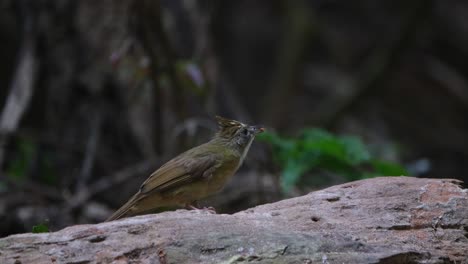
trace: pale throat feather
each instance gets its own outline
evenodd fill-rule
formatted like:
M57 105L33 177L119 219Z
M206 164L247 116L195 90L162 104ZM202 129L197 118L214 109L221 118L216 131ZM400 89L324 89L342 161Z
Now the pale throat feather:
M222 142L227 145L232 149L235 150L235 155L239 157L238 166L237 164L236 170L241 166L250 148L255 136L251 136L246 144L240 144L235 138L239 136L238 134L239 130L248 127L248 125L242 123L237 121L232 121L228 124L232 126L225 129L222 128L220 132L218 132L213 140Z
M239 163L239 167L241 166L245 158L254 139L254 137L251 137L249 141L242 152L241 155Z

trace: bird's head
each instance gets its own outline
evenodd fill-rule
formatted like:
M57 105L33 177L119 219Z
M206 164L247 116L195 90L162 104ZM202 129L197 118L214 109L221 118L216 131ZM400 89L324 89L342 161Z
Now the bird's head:
M241 148L248 147L257 134L263 132L264 128L260 126L254 126L248 125L238 121L225 118L224 117L216 116L216 118L219 128L220 129L216 135L216 137L228 141L231 145L236 145Z

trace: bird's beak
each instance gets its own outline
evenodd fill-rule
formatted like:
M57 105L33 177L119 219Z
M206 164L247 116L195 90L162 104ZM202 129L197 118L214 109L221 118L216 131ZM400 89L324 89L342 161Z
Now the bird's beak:
M264 132L266 130L261 126L251 126L250 129L254 134L256 134Z

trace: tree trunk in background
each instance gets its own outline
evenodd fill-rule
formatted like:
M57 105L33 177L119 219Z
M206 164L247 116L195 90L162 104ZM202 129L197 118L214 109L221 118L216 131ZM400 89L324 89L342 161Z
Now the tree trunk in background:
M332 187L303 196L257 207L231 215L218 215L203 211L191 211L181 210L153 215L140 216L101 224L73 226L57 232L46 234L22 234L0 239L0 263L110 263L126 263L130 262L147 263L240 263L252 261L258 263L468 263L468 192L460 188L456 180L423 179L407 177L385 177L358 181Z

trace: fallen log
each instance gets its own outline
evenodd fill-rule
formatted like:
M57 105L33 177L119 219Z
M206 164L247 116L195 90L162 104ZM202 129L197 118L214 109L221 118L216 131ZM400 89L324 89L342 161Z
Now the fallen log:
M56 232L41 234L19 234L0 239L0 263L162 263L322 263L468 263L468 191L461 188L458 180L442 179L423 179L408 177L382 177L353 182L335 186L303 196L256 207L232 215L214 214L207 211L194 211L180 210L151 215L139 216L101 224L72 226Z

